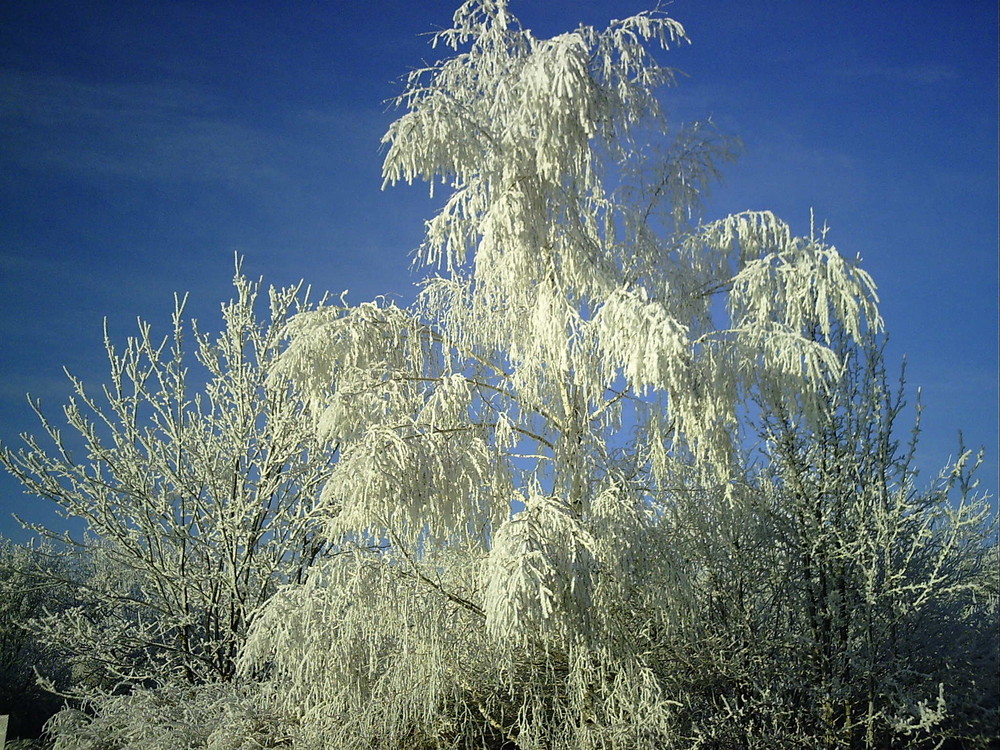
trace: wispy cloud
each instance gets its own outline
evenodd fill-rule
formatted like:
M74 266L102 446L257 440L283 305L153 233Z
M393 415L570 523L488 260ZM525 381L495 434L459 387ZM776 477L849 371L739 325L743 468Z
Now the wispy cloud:
M299 124L294 113L288 113L280 131L256 125L243 113L232 113L224 103L195 88L175 83L149 84L96 84L36 73L0 69L0 129L5 143L0 162L26 169L56 171L78 176L176 182L216 182L244 188L267 187L272 190L282 181L282 165L298 159L309 146L294 136L302 128L315 127L314 115L303 113Z
M252 172L262 147L260 135L225 120L209 100L198 92L173 85L98 85L32 73L0 71L0 122L6 134L5 159L31 169L50 169L95 175L144 179L193 180L226 180L237 174Z

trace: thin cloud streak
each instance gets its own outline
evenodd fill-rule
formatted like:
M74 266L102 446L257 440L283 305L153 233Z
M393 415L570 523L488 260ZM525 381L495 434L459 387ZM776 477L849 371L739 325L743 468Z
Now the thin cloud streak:
M292 178L285 166L297 167L309 156L330 158L327 144L318 140L317 124L362 132L369 124L363 113L306 111L285 113L280 135L265 127L248 126L244 113L228 114L226 103L212 98L198 89L169 82L161 84L94 84L43 74L0 69L0 127L6 144L0 162L22 169L60 173L77 178L119 178L154 183L214 183L270 195L276 187L289 184Z

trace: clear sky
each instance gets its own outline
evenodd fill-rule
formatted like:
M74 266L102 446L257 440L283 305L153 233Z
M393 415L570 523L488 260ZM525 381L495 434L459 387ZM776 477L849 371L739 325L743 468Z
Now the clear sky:
M19 432L38 430L23 394L31 391L53 415L70 394L62 365L97 386L106 376L101 320L119 342L132 333L137 315L167 333L174 291L191 293L190 311L207 327L217 327L219 304L229 296L234 251L246 255L245 272L279 285L303 278L318 290L350 290L349 301L395 293L405 303L414 293L407 259L432 211L423 188L381 190L379 139L394 116L384 102L401 90L400 76L434 55L422 33L447 26L457 0L296 1L226 0L5 0L0 13L0 440L15 445ZM909 385L923 388L924 428L920 464L929 479L954 450L959 429L969 445L986 447L985 486L997 490L998 339L997 6L995 0L840 2L821 0L675 0L666 10L686 27L694 44L659 58L687 74L663 99L676 121L712 117L721 130L743 137L747 153L713 195L710 217L747 209L771 209L806 234L811 210L831 227L830 239L847 256L859 254L878 283L891 339L890 365L907 356ZM598 26L650 6L636 0L511 0L512 10L541 37L586 23ZM0 534L22 538L9 512L42 520L50 517L6 475L0 478Z

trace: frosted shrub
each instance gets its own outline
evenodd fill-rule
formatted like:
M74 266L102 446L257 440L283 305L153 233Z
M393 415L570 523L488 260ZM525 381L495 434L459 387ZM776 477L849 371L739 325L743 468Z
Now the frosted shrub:
M997 517L974 482L975 458L963 448L958 460L927 486L920 486L912 463L919 423L908 446L897 442L897 421L904 408L903 384L893 393L885 374L880 341L870 339L858 346L842 335L833 341L846 363L843 375L832 383L818 420L810 424L780 401L762 401L760 421L769 463L741 505L753 508L754 521L738 530L700 528L712 547L732 557L705 554L704 565L712 573L718 620L741 656L717 667L730 675L714 692L714 700L747 708L758 716L783 717L770 732L775 735L819 737L830 747L932 747L949 738L969 746L983 745L997 722L995 673L997 662Z
M207 750L255 750L282 746L281 723L246 691L227 682L198 686L171 685L153 690L138 688L126 695L104 695L84 704L84 710L67 708L52 718L46 727L46 736L52 743L53 750L177 750L181 748L203 748Z
M37 640L55 653L71 676L54 686L47 664L37 663L46 684L67 696L84 700L89 710L115 712L131 688L175 684L190 685L231 680L250 621L279 584L304 579L306 570L327 550L320 523L313 513L322 483L334 461L335 447L303 428L304 406L289 382L274 373L290 316L312 307L302 286L269 290L269 319L257 318L260 285L245 278L237 266L234 298L222 305L224 329L216 336L184 324L184 299L176 299L172 335L158 340L146 322L120 349L106 336L110 381L101 389L87 388L80 379L70 378L76 394L62 410L69 429L62 429L35 404L47 441L26 435L24 449L1 448L0 461L34 494L55 503L61 513L83 522L85 531L77 536L34 526L33 530L52 539L73 567L72 597L47 611L33 611L26 624ZM56 573L40 577L44 586L66 585Z

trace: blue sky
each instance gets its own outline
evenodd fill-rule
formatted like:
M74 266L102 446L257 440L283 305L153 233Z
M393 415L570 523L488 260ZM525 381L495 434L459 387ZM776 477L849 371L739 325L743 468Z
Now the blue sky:
M433 54L423 33L448 25L455 3L423 0L269 3L257 1L6 0L0 9L0 440L15 445L19 432L38 430L23 394L31 391L53 415L70 394L62 366L96 385L106 377L101 321L119 341L132 333L138 316L166 331L175 291L191 293L190 313L212 328L230 291L234 251L244 254L246 272L280 285L303 278L318 290L351 290L350 301L394 293L405 303L414 293L407 260L432 209L423 188L381 190L379 140L394 115L384 102L400 91L400 77ZM907 356L910 389L923 388L925 430L919 460L928 479L954 450L959 429L969 445L986 447L985 486L996 490L998 439L997 5L993 0L848 2L816 0L677 0L666 9L688 29L693 45L659 57L686 74L663 101L678 122L711 116L722 130L742 137L747 151L713 195L710 217L747 209L772 209L805 234L811 209L831 227L830 239L846 256L860 255L878 283L891 339L890 365ZM512 10L538 35L553 35L583 22L599 26L649 6L630 0L511 0ZM52 517L8 476L0 477L0 534L22 538L9 512L44 520Z

